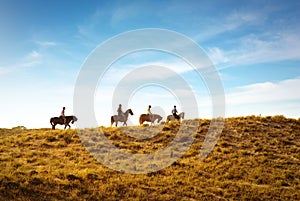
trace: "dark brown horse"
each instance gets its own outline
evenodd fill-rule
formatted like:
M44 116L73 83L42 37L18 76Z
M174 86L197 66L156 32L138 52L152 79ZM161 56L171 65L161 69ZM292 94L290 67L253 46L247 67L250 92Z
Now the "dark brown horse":
M183 112L179 113L178 117L179 115L179 120L178 119L174 119L176 118L172 115L168 115L166 119L166 123L169 123L171 121L175 121L176 120L180 121L181 119L185 119L184 118L185 113Z
M140 125L142 125L144 121L151 122L151 126L157 119L157 123L159 123L162 119L162 117L160 115L156 114L151 114L151 119L150 116L147 114L141 114L139 120Z
M116 127L119 121L122 122L123 122L123 126L126 125L127 127L127 122L126 124L128 117L129 114L133 115L133 113L131 109L128 109L124 114L123 116L119 116L117 115L111 116L111 126L112 126L114 122L116 125Z
M66 121L64 124L64 119L60 117L52 117L50 120L50 124L52 125L52 129L55 129L55 127L57 124L64 125L66 126L64 128L65 130L68 125L70 129L72 127L69 125L71 121L72 124L76 121L78 120L76 116L65 116Z

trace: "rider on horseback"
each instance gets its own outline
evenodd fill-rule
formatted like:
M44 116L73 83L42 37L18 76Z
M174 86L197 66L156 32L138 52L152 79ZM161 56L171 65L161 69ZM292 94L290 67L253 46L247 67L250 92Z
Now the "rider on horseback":
M153 117L151 110L151 105L149 105L147 111L147 115L149 115L149 118L152 122L152 115Z
M120 103L119 106L117 110L118 116L121 118L125 117L124 116L124 114L122 110L122 106Z
M180 119L180 118L177 114L178 112L176 108L176 106L175 104L173 110L172 108L172 113L175 119L181 120Z
M64 106L61 112L60 118L63 119L65 125L66 123L65 112L65 108Z

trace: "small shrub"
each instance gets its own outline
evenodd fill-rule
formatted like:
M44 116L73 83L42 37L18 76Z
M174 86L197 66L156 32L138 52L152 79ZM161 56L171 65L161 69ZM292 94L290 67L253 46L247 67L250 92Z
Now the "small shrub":
M49 142L53 142L57 141L56 137L52 136L49 136L45 139Z
M66 143L69 144L73 142L71 141L73 141L71 137L67 135L66 134L63 138Z
M12 128L14 130L25 130L27 128L24 126L17 126Z

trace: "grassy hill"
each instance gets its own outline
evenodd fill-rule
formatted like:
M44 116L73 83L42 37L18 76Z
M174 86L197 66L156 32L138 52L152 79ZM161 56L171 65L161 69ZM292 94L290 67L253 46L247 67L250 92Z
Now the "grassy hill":
M168 167L157 172L145 174L129 174L117 172L106 167L93 158L82 144L76 130L24 129L0 129L0 200L300 200L300 120L286 118L282 116L265 117L247 116L249 117L230 118L226 119L224 130L213 151L203 160L199 159L200 150L211 120L199 119L199 127L195 133L196 139L185 155ZM108 139L118 147L132 153L150 153L165 147L175 136L179 128L178 124L172 124L167 126L149 127L128 127L121 130L117 128L102 128ZM147 129L158 129L160 133L149 139L137 139L124 134L128 131L132 133L147 133ZM97 139L92 137L89 143L102 144ZM94 129L87 129L82 132L91 133Z

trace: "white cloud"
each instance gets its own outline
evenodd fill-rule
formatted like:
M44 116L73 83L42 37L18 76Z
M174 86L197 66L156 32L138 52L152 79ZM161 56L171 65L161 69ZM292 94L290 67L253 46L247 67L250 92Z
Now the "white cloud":
M0 75L3 75L7 73L11 72L11 69L4 67L0 67Z
M216 47L213 47L208 49L208 54L213 63L217 65L218 64L223 63L221 64L226 63L230 61L229 58L226 57L224 51L223 52L220 48Z
M31 59L35 59L41 56L41 54L35 50L31 51L26 57L26 58Z
M292 26L292 24L283 28L280 24L276 23L276 18L272 15L274 12L274 8L272 6L263 8L259 11L236 10L230 13L222 19L223 18L211 18L210 21L211 21L207 27L203 27L203 31L198 35L192 38L197 41L209 41L214 38L220 39L223 33L235 34L237 36L231 39L227 39L222 43L223 47L214 46L206 48L208 52L215 64L220 66L220 68L226 68L236 66L280 61L287 60L300 60L300 55L299 46L300 46L299 25ZM243 33L248 33L248 35L243 35ZM276 12L281 9L279 7ZM249 29L253 29L250 33ZM231 44L233 48L229 48Z
M234 63L256 63L271 62L285 60L296 59L300 59L300 53L299 49L300 41L300 37L294 34L284 33L272 38L272 35L269 35L269 39L263 40L256 36L250 36L241 40L241 46L237 51L233 51L230 57L235 57L236 59ZM244 49L244 51L241 50Z
M208 27L204 27L202 32L192 38L196 41L204 41L209 39L226 32L235 30L245 25L261 23L264 21L266 13L249 12L245 11L243 12L233 11L233 12L223 18L214 19L210 19L210 22Z
M226 103L231 104L240 105L252 103L265 103L272 102L285 101L300 100L300 93L298 93L300 84L300 77L297 78L285 80L275 83L270 82L258 83L244 86L236 88L232 93L226 94Z
M140 11L139 5L137 4L128 4L126 5L122 4L122 6L116 7L112 12L111 20L110 22L112 26L116 25L121 22L127 19L132 17L137 16Z
M31 67L35 66L39 64L41 64L41 62L39 61L28 61L30 62L26 62L19 65L21 67Z
M225 18L225 21L228 27L232 27L235 28L241 25L248 23L252 23L258 21L256 20L262 21L263 15L262 13L254 12L253 11L249 12L238 11L236 10L231 13ZM264 14L265 16L265 13Z
M35 41L35 43L42 47L48 47L55 46L58 44L56 42L50 41Z
M39 51L34 50L29 53L23 58L21 60L16 66L16 68L21 67L32 67L37 65L41 63L40 57L41 59L42 55Z
M299 118L300 109L300 95L298 92L298 87L300 84L300 77L295 77L297 78L284 80L277 82L265 82L247 85L227 90L226 97L226 117L235 116L258 115L278 115L282 114L288 117ZM206 109L207 107L203 108Z
M134 83L138 81L153 80L159 80L159 79L163 80L175 75L179 75L186 72L193 70L193 68L181 60L163 60L165 61L142 62L134 64L117 64L112 66L106 71L104 76L102 82L113 85L116 84L123 79L128 83ZM161 68L161 70L157 71L158 68ZM130 73L131 77L127 77ZM169 69L167 70L164 69Z
M227 51L218 47L209 48L209 55L212 59L216 65L218 65L220 69L239 66L244 65L249 65L254 64L275 62L279 61L292 60L300 60L300 53L299 49L300 43L300 38L297 34L287 31L287 32L275 35L267 33L258 35L249 35L236 40L237 45L235 45L235 48Z
M42 55L38 51L34 50L33 50L20 59L15 63L5 66L0 67L0 75L5 75L3 74L11 73L17 71L21 68L28 67L32 67L42 63L40 59Z

